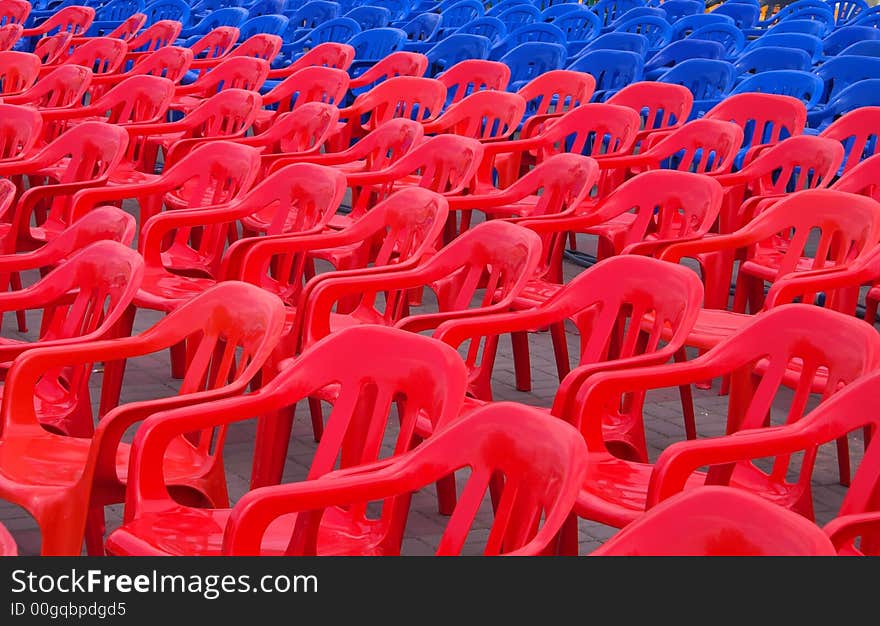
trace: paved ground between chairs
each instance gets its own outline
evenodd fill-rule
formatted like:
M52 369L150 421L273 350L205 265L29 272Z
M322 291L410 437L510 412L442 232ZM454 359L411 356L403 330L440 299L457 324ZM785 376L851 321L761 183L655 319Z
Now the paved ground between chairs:
M510 344L507 338L501 339L494 380L495 400L510 400L538 406L550 407L558 385L555 362L548 333L537 332L529 335L533 379L531 392L520 392L515 389ZM652 461L667 446L684 438L684 434L677 389L650 393L644 410L648 444ZM178 384L170 375L168 353L132 360L127 370L122 402L149 399L174 394ZM435 492L432 487L415 494L404 544L404 554L415 555L431 554L443 532L447 519L437 513ZM248 489L254 438L253 423L244 423L231 428L225 452L225 459L231 496L236 499ZM838 484L836 453L832 446L826 446L820 453L814 475L814 495L817 521L823 524L835 516L846 490ZM286 481L304 480L316 446L305 406L299 406L284 477ZM699 436L716 436L724 432L727 398L719 395L717 381L713 390L694 390ZM35 523L23 509L0 501L0 521L8 527L18 543L21 555L39 554L40 535ZM587 554L608 539L617 529L582 520L579 525L581 554ZM479 554L491 523L491 509L487 496L464 550L465 555ZM162 315L151 311L139 311L134 330L139 333L160 319ZM121 523L122 505L106 509L108 528L113 529ZM6 315L1 335L19 337L12 316ZM790 395L782 392L774 405L774 418L786 407ZM573 357L577 355L577 335L569 329L568 339ZM101 382L101 374L97 370L91 380L94 401ZM33 339L39 326L37 318L32 316L26 338ZM569 279L583 269L566 261L565 276ZM860 442L852 446L855 466L861 454ZM578 246L589 251L589 242L583 240ZM426 298L424 308L430 308L430 298Z

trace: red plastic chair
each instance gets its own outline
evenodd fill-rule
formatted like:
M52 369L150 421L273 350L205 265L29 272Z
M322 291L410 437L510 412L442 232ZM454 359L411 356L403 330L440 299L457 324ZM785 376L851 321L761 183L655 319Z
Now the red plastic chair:
M360 218L376 203L398 189L409 186L420 186L448 196L460 194L472 184L483 155L483 145L477 140L456 135L439 135L427 139L386 168L376 171L347 173L348 184L352 193L351 212L347 215L340 215L330 223L335 228L345 227Z
M689 118L693 104L693 93L682 85L646 81L631 84L616 92L608 99L607 103L631 107L642 116L642 127L636 139L637 147L655 131L668 131L682 126Z
M8 95L18 94L33 86L39 75L41 64L39 57L31 53L14 51L0 52L0 93L4 98Z
M262 109L258 114L254 127L255 132L264 132L277 122L278 116L294 110L306 103L317 102L339 106L348 91L349 85L349 77L346 71L318 66L304 68L286 78L262 97Z
M538 76L522 87L516 92L527 101L527 113L531 118L535 118L535 122L527 122L523 127L523 135L527 137L534 135L530 125L536 123L544 121L549 115L557 117L583 104L589 103L595 89L595 78L591 75L586 73L560 69L548 71Z
M203 207L228 203L250 188L257 176L258 153L250 147L219 141L201 147L168 168L160 175L148 177L135 176L128 182L120 181L103 187L85 190L75 195L71 203L70 213L75 219L102 203L120 203L127 199L136 199L140 209L141 224L145 224L153 216L161 212L163 204L175 209Z
M487 146L479 178L481 187L492 186L493 173L497 172L498 188L506 188L527 172L531 167L552 154L571 152L583 154L594 158L626 154L630 151L641 123L640 116L633 109L616 105L590 103L582 105L566 113L538 135L528 138L495 143Z
M363 89L392 77L403 76L422 77L427 69L428 63L427 57L419 53L404 51L395 51L382 58L362 73L351 79L350 89ZM285 75L290 76L289 68L284 68ZM269 73L271 79L278 70ZM296 64L301 63L301 59L293 63ZM306 56L312 53L308 52Z
M258 91L266 79L269 68L268 63L264 60L252 57L236 57L228 57L222 61L212 70L191 84L177 87L174 100L171 108L187 113L199 106L205 99L227 90L232 89Z
M74 193L80 190L105 184L111 172L122 159L127 141L125 129L100 122L84 122L65 133L34 155L21 160L0 163L0 176L27 176L33 178L49 177L49 183L31 187L19 196L14 207L1 218L0 236L3 240L2 253L7 254L19 251L32 250L50 241L70 225L74 218L69 213L70 201Z
M53 140L70 128L87 120L96 120L122 126L133 124L158 122L167 111L174 93L174 83L164 78L148 75L137 75L127 78L88 105L74 108L46 109L42 111L44 126L43 139L48 142Z
M725 187L725 200L719 220L719 233L730 233L746 224L758 213L787 194L794 191L827 187L833 180L843 160L845 150L839 142L823 137L803 135L788 138L762 152L753 160L739 171L718 177L719 182Z
M274 346L283 324L283 307L276 297L252 286L230 281L209 290L141 335L126 338L29 350L16 360L7 377L2 402L3 429L0 438L0 497L24 507L40 526L43 555L79 555L82 546L87 518L91 521L89 552L102 551L101 507L124 501L129 447L120 442L125 431L153 413L241 393L257 373ZM46 373L72 367L88 374L92 362L110 363L164 350L186 340L193 358L177 396L122 405L103 416L92 439L61 436L45 431L38 422L39 414L33 400L34 388ZM211 437L221 450L224 430L209 432L194 444L184 437L174 441L163 471L166 483L177 486L182 498L189 494L189 501L222 506L228 503L221 457L210 455ZM114 386L121 380L110 381L106 370L102 384Z
M291 163L306 162L336 167L348 173L383 170L394 163L422 142L424 133L423 125L418 122L403 118L397 118L388 121L369 133L351 147L340 152L302 155L277 154L263 155L263 168L273 172Z
M23 25L26 21L32 8L31 3L26 0L9 0L4 2L2 10L2 19L8 24L16 24Z
M82 343L115 337L117 323L138 289L143 275L143 261L139 254L127 246L111 241L99 241L75 252L37 282L23 289L0 294L0 311L7 312L33 310L42 310L42 320L38 341L32 342L4 338L0 343L0 376L5 377L12 361L36 347L59 346ZM76 437L89 437L93 432L91 408L82 373L75 369L68 371L61 370L50 373L39 382L34 390L35 405L42 426L50 431ZM18 258L0 257L0 273L5 275L26 269Z
M435 79L405 76L398 76L384 81L369 91L357 97L352 105L340 110L340 130L328 144L330 151L338 152L349 148L352 143L391 119L402 117L425 123L434 119L441 113L446 97L446 87Z
M353 47L345 43L331 42L325 42L317 45L304 54L289 65L285 67L271 70L268 77L273 80L283 79L305 67L314 66L324 66L347 71L354 60L355 51Z
M62 31L53 35L41 38L34 47L33 53L40 58L42 64L46 66L60 64L70 53L74 39L70 32ZM89 40L84 38L83 44Z
M447 88L447 106L458 102L470 95L483 90L489 90L504 91L508 85L511 73L510 68L504 63L482 59L465 59L448 68L436 77Z
M476 91L463 99L458 100L436 119L425 124L425 134L451 133L484 141L495 141L508 138L516 131L522 119L526 105L525 100L519 95L502 91Z
M98 76L93 79L90 91L92 98L97 98L103 95L108 89L133 76L149 75L164 78L177 85L186 74L193 59L192 49L168 46L140 58L130 70L120 74Z
M436 555L459 555L463 549L490 476L503 474L509 488L505 490L482 550L484 555L536 555L553 553L554 534L563 521L584 470L582 441L535 410L509 402L484 409L408 453L364 467L337 470L315 480L258 489L246 494L233 510L187 510L185 515L176 510L166 488L149 469L155 468L156 451L166 445L164 435L152 432L137 443L146 453L131 484L138 486L126 523L108 539L108 550L114 554L295 554L400 555L411 494L441 477L468 467L472 472L465 488L467 497L454 512L436 547ZM365 502L381 500L384 504L380 518L367 516ZM189 521L187 534L172 530ZM175 418L174 427L180 427L186 418Z
M166 540L151 546L142 520L152 510L163 517L173 513L169 493L164 483L145 482L144 469L163 457L169 439L165 434L183 425L194 426L198 430L222 427L252 418L255 414L286 413L298 401L327 388L335 390L334 409L328 419L326 431L311 462L307 481L317 483L320 478L337 468L337 459L342 458L338 469L361 468L376 461L386 464L414 447L413 430L418 419L427 419L436 424L448 423L459 411L464 393L465 373L460 358L448 347L429 339L385 328L370 327L348 329L320 343L257 392L245 397L166 414L159 428L157 419L144 424L134 448L132 480L123 530L117 531L108 542L108 550L114 554L126 553L135 547L155 553ZM378 532L378 528L368 531L365 537L349 523L349 532L342 533L340 523L350 515L363 517L363 506L356 506L349 512L334 510L323 518L325 522L335 528L338 542L352 550ZM222 532L225 521L218 525L210 523L211 517L226 520L231 512L218 507L201 511L209 525L203 532ZM390 455L381 448L383 435L391 419L401 424ZM184 540L179 549L207 554L199 539L194 543ZM258 474L265 456L257 443L254 458L254 473ZM349 359L353 345L363 352L363 359ZM432 372L428 380L421 380L414 372ZM394 404L399 397L400 417L394 417ZM200 513L194 509L187 509L184 519ZM191 524L193 538L198 536L198 525ZM279 547L282 553L288 544L289 535ZM389 514L401 506L382 507Z
M828 538L814 523L750 493L725 487L707 486L674 497L652 509L630 524L593 552L589 556L835 556L835 550Z
M533 328L550 328L560 382L570 373L570 360L563 322L570 319L579 331L580 352L578 365L627 359L640 355L654 355L653 363L664 363L682 346L699 312L702 299L702 285L691 270L639 256L620 256L603 261L582 272L552 297L532 310L499 313L445 322L437 328L433 336L457 349L469 342L466 360L470 373L469 391L477 400L492 401L491 382L498 336L505 333L518 334L522 337ZM514 340L514 359L521 358ZM524 365L528 368L528 351ZM665 343L661 349L661 338Z
M865 106L854 109L836 120L823 131L820 136L839 141L845 146L846 155L840 175L848 172L863 160L877 153L878 147L878 141L877 126L880 121L880 107L873 107Z
M178 39L183 26L178 20L160 20L155 22L128 41L128 60L132 60L138 57L171 45Z
M147 16L142 13L133 13L127 18L109 32L107 32L104 36L120 39L124 41L130 41L142 30L147 20ZM75 44L84 42L85 37L78 37L73 40Z
M18 555L17 547L14 539L6 528L0 523L0 557L8 556L11 557Z
M116 183L133 183L149 179L153 176L160 151L167 155L176 142L196 138L204 140L219 140L243 136L252 125L259 109L260 97L256 92L240 89L225 89L215 95L204 100L182 119L173 122L131 125L126 127L130 140L125 167L118 169L112 180Z
M222 26L214 29L203 36L190 46L196 61L203 64L201 67L212 67L216 64L217 60L226 56L233 48L239 37L240 33L239 28L228 26ZM196 69L195 64L193 69Z
M11 50L21 37L23 30L22 24L17 23L8 23L0 27L0 51L6 51Z
M691 362L604 371L601 365L584 368L577 396L577 410L564 417L579 427L587 443L589 469L574 510L578 516L620 528L638 518L657 498L652 486L670 471L661 467L669 452L662 453L657 466L624 459L608 451L619 446L644 448L644 429L641 411L645 391L687 385L697 381L729 374L732 380L727 425L727 434L766 426L774 396L790 375L790 364L794 358L801 364L791 385L796 391L781 421L789 425L802 418L811 393L816 391L816 372L825 370L825 384L818 390L823 400L880 366L880 335L861 320L809 305L784 305L755 318L750 324L718 346ZM769 473L750 463L727 464L707 474L692 470L715 463L703 460L687 470L687 487L723 482L761 495L777 504L812 517L812 503L809 493L809 474L793 485L785 480L789 462L786 456ZM557 416L568 403L558 394L553 411ZM566 529L565 550L571 552L573 523ZM763 362L762 375L755 376L755 365ZM807 468L815 458L807 456ZM633 400L620 404L623 397Z
M93 75L89 69L78 65L61 65L42 78L34 85L28 89L16 95L2 97L4 102L9 104L30 105L39 109L69 108L81 103L91 84Z
M86 43L78 47L68 56L59 58L59 64L79 65L90 69L94 75L115 74L122 66L125 60L125 55L127 51L127 44L123 40L106 37L95 37L89 39ZM43 65L40 71L41 76L47 74L58 65Z
M43 124L43 119L40 113L32 108L8 104L0 104L0 163L22 159L30 155L40 137Z
M191 69L196 72L198 78L202 78L225 60L238 57L259 58L270 63L278 53L282 44L282 40L274 35L259 33L249 38L237 46L235 44L239 35L238 28L222 27L212 31L191 46L195 56Z
M73 35L83 35L91 25L95 16L95 9L88 6L67 6L60 9L38 26L24 30L22 37L39 37L55 30L69 32Z
M253 35L233 49L229 56L235 57L239 56L244 57L249 57L262 59L268 63L272 62L278 54L283 44L282 38L276 35L265 33L258 33Z

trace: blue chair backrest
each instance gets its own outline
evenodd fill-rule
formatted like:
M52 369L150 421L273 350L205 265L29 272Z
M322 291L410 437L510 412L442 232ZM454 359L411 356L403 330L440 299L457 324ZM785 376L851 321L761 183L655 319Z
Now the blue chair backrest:
M346 43L353 37L361 32L360 26L353 19L341 17L326 21L294 41L286 42L282 47L282 52L287 56L292 55L296 56L320 43L329 42Z
M391 53L402 49L406 41L406 33L401 29L387 27L365 30L353 36L347 43L355 49L355 58L359 61L377 61Z
M113 0L97 9L94 22L122 22L135 13L141 12L145 6L143 0Z
M634 19L644 17L657 17L666 20L666 14L662 9L650 6L638 6L627 10L616 18L610 23L603 27L603 32L609 32L618 29L621 24Z
M850 55L880 57L880 41L872 40L855 43L846 48L839 53L838 56L846 56Z
M797 48L786 48L775 46L769 46L761 48L756 48L745 53L733 63L739 75L756 74L767 71L780 70L790 70L809 71L812 66L811 57L804 51Z
M596 79L596 90L593 99L597 101L603 101L620 89L643 78L644 59L636 53L622 50L607 50L601 49L588 52L577 58L567 69L590 73Z
M455 34L459 34L478 35L484 37L490 41L491 45L495 45L501 41L507 35L508 31L507 27L498 18L485 16L471 21L455 30Z
M510 67L511 75L508 87L508 91L516 91L538 76L546 72L563 68L567 58L567 48L561 44L544 42L527 42L516 46L499 60Z
M880 29L862 25L856 26L845 26L840 28L823 40L823 51L826 56L835 56L851 45L863 41L876 40L880 39Z
M603 26L607 26L631 9L638 8L646 5L642 0L600 0L591 8L599 17Z
M582 51L578 56L597 50L616 50L632 52L638 54L643 60L646 56L649 48L649 44L648 40L645 36L633 33L619 32L614 32L601 35L585 46Z
M736 26L741 29L748 28L752 28L759 18L760 12L760 7L756 4L732 2L729 1L722 4L711 13L714 15L723 15L732 18Z
M400 27L406 34L408 42L422 42L433 41L436 37L439 31L441 20L441 16L436 13L423 13L418 15Z
M851 85L866 79L880 79L880 58L855 56L841 56L830 59L817 68L816 74L823 84L823 101L829 102L833 100L845 89Z
M478 0L462 0L454 1L448 0L440 5L439 12L442 17L442 27L444 31L451 29L453 30L467 23L468 22L484 15L483 4Z
M512 30L523 25L541 22L541 12L534 6L530 4L521 4L512 6L501 12L491 16L496 17L504 23L508 30Z
M828 2L834 12L837 25L852 23L864 12L869 10L869 5L863 0L838 0L834 2Z
M358 23L362 30L366 30L374 28L381 28L385 27L390 23L391 13L388 9L378 6L365 5L356 7L347 12L344 16L354 20Z
M552 22L569 13L576 12L588 12L592 13L586 5L573 3L562 3L558 4L555 4L542 11L541 19L546 22Z
M669 43L671 36L671 27L665 19L653 16L646 16L644 17L638 17L625 21L616 28L614 32L625 32L639 34L644 36L648 39L649 45L649 49L659 49Z
M836 98L829 103L826 107L812 111L808 116L808 126L822 130L840 116L854 109L865 106L880 106L880 79L868 79L856 83L841 91Z
M823 21L829 25L829 30L834 26L834 16L833 11L829 5L821 0L798 0L784 6L777 12L773 13L769 10L766 17L755 25L759 28L765 29L770 27L778 22L796 15L801 18L816 19Z
M747 45L746 50L752 50L756 48L768 46L793 47L801 49L809 54L814 64L822 58L822 40L814 36L798 33L790 33L772 34L768 33L751 42Z
M553 21L553 25L560 29L565 35L568 42L580 41L581 42L589 41L597 36L601 29L601 23L599 17L591 11L576 11L567 13L557 18Z
M484 6L486 7L486 15L496 17L500 14L513 7L524 5L532 6L532 3L528 0L502 0L498 2L484 2Z
M258 1L248 7L248 13L250 18L263 16L264 15L283 15L285 10L286 0L256 0Z
M735 26L727 23L715 23L705 25L691 32L688 36L689 38L715 41L719 43L724 47L726 56L732 58L738 55L745 48L745 37L742 31Z
M440 41L425 53L429 61L429 66L426 76L433 76L459 62L466 59L488 59L491 44L487 38L477 35L455 33Z
M712 41L688 38L670 43L648 59L645 65L645 73L647 78L652 79L652 73L658 73L653 78L664 72L675 65L685 60L695 58L722 59L725 55L724 47L720 43Z
M339 16L340 7L338 3L322 0L312 0L296 10L285 12L291 26L300 29L314 28L323 22L333 19Z
M288 24L288 19L282 15L262 15L262 16L250 18L240 26L240 32L239 41L243 41L256 34L270 34L282 36L287 28Z
M685 16L698 14L704 12L705 8L704 2L697 0L668 0L659 6L666 14L667 21L671 23Z
M822 38L825 36L826 30L825 24L817 20L801 19L786 19L771 27L766 34L799 33L807 34Z
M660 82L685 86L693 93L695 100L707 100L720 98L728 94L734 84L735 70L732 64L723 60L709 59L689 59L681 62L669 70L659 78Z
M814 108L822 101L823 81L817 76L809 72L794 70L772 70L751 76L735 87L731 94L755 92L789 96L797 98L803 101L807 110Z
M173 20L180 21L185 28L188 25L190 16L190 5L182 0L158 0L144 7L143 13L147 16L145 27L149 26L161 20Z
M225 8L237 8L243 6L243 0L201 0L191 6L191 21L193 18L204 19L209 14L215 11L221 10Z
M491 49L489 59L497 60L522 43L537 42L554 43L565 47L567 40L565 35L558 27L545 23L534 23L521 26L512 31Z
M201 37L205 35L215 28L226 26L231 27L239 27L247 20L247 11L240 7L227 7L210 12L196 24L189 28L181 31L181 38L196 37Z
M714 12L707 14L700 14L683 17L672 24L672 39L675 40L684 38L697 29L710 24L725 23L735 27L735 22L731 17Z
M411 17L417 14L413 13L414 5L413 0L381 0L381 6L389 10L391 15L391 23L406 21L410 21Z

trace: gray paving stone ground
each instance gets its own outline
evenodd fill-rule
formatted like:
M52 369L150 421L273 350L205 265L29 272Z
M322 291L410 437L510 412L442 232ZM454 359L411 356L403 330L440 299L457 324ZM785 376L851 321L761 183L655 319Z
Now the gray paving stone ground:
M518 392L514 387L511 351L508 340L503 339L499 350L494 387L495 399L515 401L538 406L550 406L558 383L555 372L555 362L547 333L532 333L529 337L531 351L533 386L529 393ZM669 390L649 395L645 411L648 444L652 460L667 446L684 438L677 391ZM415 555L431 554L444 530L447 519L437 513L434 489L430 488L415 494L404 546L404 553ZM167 353L135 360L128 367L122 401L141 400L175 393L177 382L170 377ZM228 439L225 457L231 495L236 499L247 490L252 454L253 424L233 426ZM846 490L838 484L836 457L832 448L820 453L814 477L817 520L822 524L834 516ZM309 423L302 406L299 411L284 477L288 481L304 479L315 447ZM719 395L717 385L713 390L694 390L700 436L711 436L723 433L727 398ZM20 508L0 501L0 521L7 526L17 540L21 554L39 554L39 530L32 519ZM580 552L586 555L614 534L615 529L581 519L579 528ZM465 549L465 554L479 554L491 523L491 506L485 502ZM134 329L139 332L155 323L161 316L151 311L139 311ZM112 529L121 522L121 506L107 508L108 527ZM2 331L3 336L16 336L14 321L7 315ZM568 337L572 355L577 355L577 336L570 329ZM566 262L566 274L569 279L582 269L578 267ZM92 380L93 391L99 387L102 375L97 371ZM783 392L776 402L780 410L786 405ZM29 322L32 330L39 327L35 317ZM583 241L579 247L589 250L589 242ZM861 447L857 444L853 449L857 459Z

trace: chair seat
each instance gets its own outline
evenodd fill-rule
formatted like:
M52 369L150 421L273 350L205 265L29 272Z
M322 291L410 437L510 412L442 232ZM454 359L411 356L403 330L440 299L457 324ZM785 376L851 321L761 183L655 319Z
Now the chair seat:
M139 308L144 308L161 311L170 311L217 283L213 279L182 276L168 272L160 268L148 268L145 272L141 287L134 299L135 305Z

